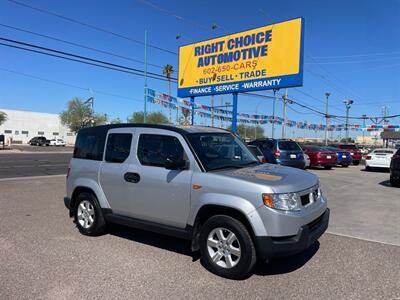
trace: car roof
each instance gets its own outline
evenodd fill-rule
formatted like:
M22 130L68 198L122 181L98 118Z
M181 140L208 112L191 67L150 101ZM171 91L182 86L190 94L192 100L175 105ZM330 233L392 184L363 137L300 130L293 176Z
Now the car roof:
M151 128L168 130L180 133L180 134L185 135L193 133L229 133L230 131L224 129L212 127L191 125L185 126L177 126L157 124L132 123L122 123L120 124L113 124L103 125L92 127L83 128L78 132L89 132L91 131L104 132L104 133L111 129L120 128Z

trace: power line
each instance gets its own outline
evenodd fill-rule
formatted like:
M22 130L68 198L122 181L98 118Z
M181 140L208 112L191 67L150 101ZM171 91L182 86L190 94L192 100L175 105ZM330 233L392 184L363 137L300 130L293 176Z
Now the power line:
M119 98L128 100L132 100L140 102L143 102L143 99L140 99L124 96L98 90L94 90L73 84L63 82L45 78L25 73L11 70L10 69L2 68L0 66L0 70L3 71L34 79L54 84L70 87L82 90L89 91L91 90L96 93Z
M374 56L389 55L400 54L400 51L395 51L393 52L389 52L373 53L369 53L352 55L348 55L332 56L314 56L314 58L323 59L330 59L345 58L364 57Z
M86 49L105 54L112 56L139 63L143 64L145 63L141 60L136 59L124 56L107 51L101 50L93 47L87 46L73 42L68 41L57 38L43 34L23 29L8 25L4 24L0 24L0 26L19 31L42 37L60 42L71 45ZM159 68L163 68L163 66L149 63L147 63L148 65L153 66Z
M139 69L129 67L104 61L102 60L95 59L80 55L69 53L70 52L61 51L45 47L19 41L9 39L0 37L0 40L6 41L12 43L26 46L51 52L52 52L77 58L90 61L96 63L98 63L113 67L114 68L118 68L125 69L131 71L137 72L144 73L144 71ZM168 81L167 79L163 78L162 79L162 75L151 72L146 72L152 76L151 78L163 80ZM61 58L66 58L63 56L55 56ZM26 48L18 48L21 49L28 49ZM36 52L39 53L45 54L42 52ZM135 75L139 75L136 72ZM175 78L171 78L175 80L177 79ZM9 45L7 44L1 44L4 45ZM78 61L82 62L81 60Z
M142 45L144 45L144 42L129 37L109 30L93 25L68 17L43 9L26 4L15 0L6 0L14 4L27 8L46 14L77 24L98 31L132 42ZM152 44L147 44L147 46L167 53L177 55L177 52L172 51Z
M348 64L365 63L376 62L388 60L393 59L399 59L400 57L388 57L384 58L381 58L369 60L362 60L344 61L339 61L321 62L307 62L306 64L310 65L314 65L316 64L321 65L325 65L344 64Z
M71 61L82 63L88 65L94 66L121 72L134 75L143 76L144 76L144 74L130 71L111 67L94 63L89 62L71 58L54 54L44 52L32 49L22 47L3 43L0 43L1 46L5 46L8 47L22 50L54 57ZM150 75L148 75L148 77L159 80L168 81L167 79L163 79L158 77L154 77Z

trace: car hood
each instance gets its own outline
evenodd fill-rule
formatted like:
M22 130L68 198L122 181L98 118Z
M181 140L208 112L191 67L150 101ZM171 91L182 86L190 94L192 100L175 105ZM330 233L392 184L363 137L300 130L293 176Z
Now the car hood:
M319 180L317 176L307 171L294 168L271 164L268 163L252 167L237 169L232 169L215 172L219 175L242 180L269 187L274 193L297 192L310 188L318 184Z

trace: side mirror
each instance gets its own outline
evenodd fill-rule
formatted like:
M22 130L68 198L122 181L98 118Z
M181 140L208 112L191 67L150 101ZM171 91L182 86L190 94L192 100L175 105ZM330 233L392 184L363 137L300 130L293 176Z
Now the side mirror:
M180 159L176 157L171 156L167 158L165 162L165 168L169 170L184 170L188 168L188 164L186 160Z

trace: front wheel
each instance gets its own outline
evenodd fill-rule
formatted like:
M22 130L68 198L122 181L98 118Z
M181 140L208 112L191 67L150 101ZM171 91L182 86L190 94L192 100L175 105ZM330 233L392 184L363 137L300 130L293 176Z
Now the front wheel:
M204 267L213 273L219 276L231 279L242 279L248 277L251 273L256 263L256 253L253 241L246 227L239 221L231 217L223 215L218 215L212 217L206 221L202 228L200 236L200 244L201 260Z
M356 166L359 165L360 162L358 161L354 161L353 164L354 165Z
M78 195L76 199L76 203L74 213L74 220L80 232L85 235L94 236L100 235L106 232L106 224L102 213L101 208L98 203L97 198L91 193L83 192Z

